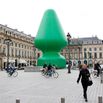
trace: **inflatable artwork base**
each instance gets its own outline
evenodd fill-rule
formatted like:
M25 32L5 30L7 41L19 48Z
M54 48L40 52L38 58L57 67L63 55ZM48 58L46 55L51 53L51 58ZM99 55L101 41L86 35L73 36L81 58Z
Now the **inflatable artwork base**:
M37 64L38 66L42 66L44 63L54 65L58 68L65 68L66 64L66 61L64 57L58 53L43 53L43 55L38 59Z

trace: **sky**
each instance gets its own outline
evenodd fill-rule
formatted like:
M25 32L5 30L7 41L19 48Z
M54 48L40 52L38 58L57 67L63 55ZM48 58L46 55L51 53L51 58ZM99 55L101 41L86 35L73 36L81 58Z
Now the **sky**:
M66 36L68 32L69 32L73 38L84 37L89 37L96 36L101 39L103 39L103 0L0 0L0 24L6 25L11 28L16 29L18 29L18 31L22 31L27 34L30 34L35 37L37 33L40 23L44 13L47 9L54 9L56 12L63 29L65 33Z

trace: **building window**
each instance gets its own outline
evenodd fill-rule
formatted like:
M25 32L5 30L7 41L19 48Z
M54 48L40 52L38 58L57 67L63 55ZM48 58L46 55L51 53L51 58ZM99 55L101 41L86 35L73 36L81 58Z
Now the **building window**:
M24 54L22 50L22 57L24 57Z
M92 53L89 53L89 58L92 58Z
M94 53L94 58L97 58L97 53Z
M77 49L73 49L75 50L76 53L77 51Z
M87 51L86 47L85 49L84 47L84 51Z
M6 35L8 33L6 30Z
M17 49L15 49L15 56L17 56Z
M92 48L89 48L89 51L92 51Z
M100 46L99 50L101 51L102 49Z
M17 43L15 43L15 47L17 47Z
M84 57L86 60L87 56L86 52L84 52L84 53Z
M99 58L102 58L102 53L99 53Z
M97 48L94 48L94 51L97 51Z
M19 49L19 58L21 55L21 51Z
M20 45L19 43L19 47L20 49Z
M23 45L22 43L22 47L23 49Z
M27 56L29 59L29 52L28 50Z

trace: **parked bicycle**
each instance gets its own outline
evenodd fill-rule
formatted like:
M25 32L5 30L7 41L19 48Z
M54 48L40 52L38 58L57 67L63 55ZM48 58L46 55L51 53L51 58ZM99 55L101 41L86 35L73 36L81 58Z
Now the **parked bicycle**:
M92 77L97 78L97 70L91 70L91 73Z
M5 68L6 71L9 77L11 76L15 77L18 76L18 73L16 69L11 67L7 68Z
M92 77L97 78L98 77L97 72L97 70L91 70L91 73ZM99 75L103 72L103 68L100 69L100 74Z

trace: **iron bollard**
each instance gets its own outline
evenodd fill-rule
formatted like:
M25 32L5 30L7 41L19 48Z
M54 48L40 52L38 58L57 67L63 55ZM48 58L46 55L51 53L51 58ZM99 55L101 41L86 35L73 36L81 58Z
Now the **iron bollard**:
M98 103L103 103L102 100L102 96L99 96L98 99Z
M16 103L20 103L20 99L16 99Z
M65 98L61 98L61 103L65 103Z

